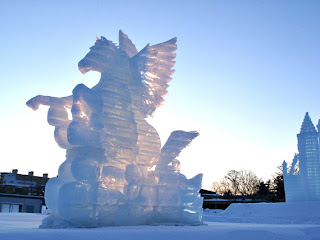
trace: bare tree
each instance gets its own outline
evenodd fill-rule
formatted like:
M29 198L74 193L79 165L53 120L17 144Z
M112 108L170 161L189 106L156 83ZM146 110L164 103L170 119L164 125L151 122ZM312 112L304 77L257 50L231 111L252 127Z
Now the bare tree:
M221 195L229 193L235 196L237 195L241 195L245 196L254 194L258 191L258 187L261 181L256 175L256 174L249 170L242 170L238 171L234 170L229 170L225 175L220 181L218 184L218 182L214 182L212 186L212 190Z
M212 191L213 191L218 194L222 195L224 192L224 191L221 184L219 183L221 182L213 182L212 185L212 189L211 187Z
M241 170L239 173L239 191L241 195L252 195L256 193L257 191L261 180L257 177L257 175L250 170Z
M238 195L240 187L239 182L240 184L240 175L238 171L232 170L230 171L228 171L224 177L221 182L222 184L228 187L231 193L232 194L236 196L237 195Z

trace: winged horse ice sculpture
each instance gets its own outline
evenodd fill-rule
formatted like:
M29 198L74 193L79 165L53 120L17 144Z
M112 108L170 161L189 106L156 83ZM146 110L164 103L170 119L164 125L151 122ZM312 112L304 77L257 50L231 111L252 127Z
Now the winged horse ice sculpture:
M59 98L39 95L29 100L26 104L35 110L42 104L50 106L48 113L48 124L55 126L55 138L58 145L66 150L66 159L59 168L58 177L50 179L46 187L45 201L52 214L42 222L42 227L94 227L114 225L163 224L177 223L184 224L201 224L202 208L202 201L198 193L201 186L202 173L189 180L179 172L180 164L176 157L199 133L195 132L174 131L162 149L158 133L145 119L163 102L173 70L176 46L176 38L153 46L148 45L139 52L127 35L119 31L119 47L104 37L98 38L88 54L78 63L79 69L83 74L89 71L101 72L101 78L98 84L91 89L82 84L77 85L70 96ZM72 120L68 119L67 108L71 108Z

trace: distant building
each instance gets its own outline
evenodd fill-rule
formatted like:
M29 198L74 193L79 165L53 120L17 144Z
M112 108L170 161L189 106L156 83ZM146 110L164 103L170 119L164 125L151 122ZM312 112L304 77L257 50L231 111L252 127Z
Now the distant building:
M17 187L35 187L38 185L44 188L48 180L48 175L46 172L42 177L36 176L35 177L33 171L29 171L28 175L18 174L18 170L17 169L13 169L11 173L6 172L2 172L1 175L1 185L11 185Z
M320 133L320 119L317 127L318 131L315 128L307 112L302 124L300 132L297 136L298 140L298 149L299 153L294 155L295 156L288 172L287 165L286 161L283 162L283 173L285 189L286 200L287 202L302 201L313 201L320 200L320 151L319 147Z
M232 203L226 199L221 198L221 196L215 192L209 190L201 189L199 192L203 198L203 209L209 208L210 209L225 209Z
M225 210L227 207L233 203L247 203L262 202L265 200L258 199L254 199L244 198L241 196L232 196L234 197L226 196L222 196L218 194L215 192L209 190L201 189L199 192L201 196L202 198L203 196L203 209L221 209Z
M11 213L25 212L26 213L41 213L44 205L44 197L42 196L32 196L24 195L12 194L8 194L0 193L0 212Z
M46 183L49 179L47 174L43 174L43 177L35 176L32 171L27 174L29 175L18 174L18 170L16 168L10 172L2 172L0 176L0 212L14 212L41 213L42 207L44 204L44 192Z

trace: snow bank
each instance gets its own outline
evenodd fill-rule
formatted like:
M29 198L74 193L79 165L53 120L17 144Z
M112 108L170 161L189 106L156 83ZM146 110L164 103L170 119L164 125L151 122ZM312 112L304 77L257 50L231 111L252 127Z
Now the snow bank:
M206 221L224 222L245 223L267 223L290 224L320 224L320 201L315 201L313 202L301 202L279 203L235 203L230 205L226 210L219 213L213 214L209 212L204 212L203 220Z

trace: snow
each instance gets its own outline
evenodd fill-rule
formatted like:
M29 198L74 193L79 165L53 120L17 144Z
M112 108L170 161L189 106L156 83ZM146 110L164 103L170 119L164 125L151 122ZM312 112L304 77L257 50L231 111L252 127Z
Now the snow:
M319 212L320 202L311 202L309 203L292 203L288 204L284 203L244 204L232 204L226 211L205 210L203 219L205 224L200 226L131 226L92 228L47 229L39 229L38 227L45 215L20 213L14 214L0 213L0 240L11 240L22 239L43 240L62 239L66 240L91 239L119 239L133 240L150 239L154 240L175 239L181 239L185 240L192 239L246 240L250 239L257 240L284 240L288 239L293 240L320 240L320 210ZM269 222L272 218L274 222ZM278 220L281 215L281 221Z
M231 204L226 210L221 212L217 214L209 214L205 211L203 219L204 221L219 222L254 223L263 223L292 224L316 224L320 225L320 201L311 201L309 202L269 203L241 203Z

